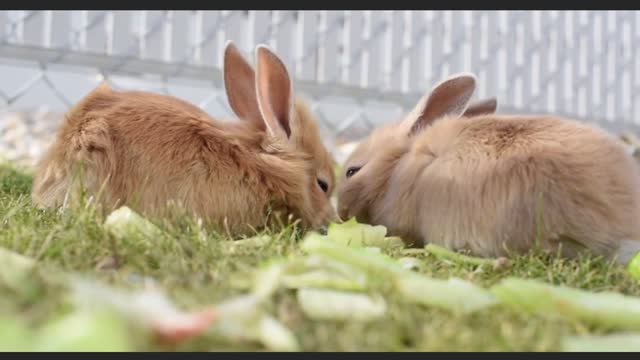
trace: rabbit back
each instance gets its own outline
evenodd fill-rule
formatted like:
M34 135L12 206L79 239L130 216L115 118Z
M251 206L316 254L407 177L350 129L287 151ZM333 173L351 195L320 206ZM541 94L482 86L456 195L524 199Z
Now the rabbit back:
M137 91L114 91L105 86L99 86L68 112L52 148L39 165L33 192L34 201L42 208L61 205L77 170L82 172L83 185L93 194L100 193L101 201L109 207L126 204L146 214L163 215L170 201L206 219L224 219L239 224L255 224L263 215L262 211L268 200L267 185L259 172L260 162L259 156L260 136L250 122L225 123L217 122L197 107L174 97Z
M463 118L438 121L417 140L410 154L414 157L432 153L433 160L417 174L419 214L416 225L423 240L455 248L468 248L475 253L487 256L505 254L505 247L515 251L527 251L537 240L543 247L556 249L561 243L563 251L571 255L584 248L603 255L612 253L622 239L640 239L640 223L636 219L640 205L640 176L636 165L620 143L607 133L592 126L554 117L488 116L473 119Z

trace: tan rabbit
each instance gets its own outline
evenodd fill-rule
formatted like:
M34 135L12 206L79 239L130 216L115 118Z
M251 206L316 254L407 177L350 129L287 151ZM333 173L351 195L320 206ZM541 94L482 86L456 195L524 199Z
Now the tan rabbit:
M40 207L61 206L70 187L78 164L82 163L81 180L91 194L101 193L101 199L109 207L127 205L147 215L164 215L169 203L177 204L183 209L202 218L206 224L222 227L234 234L264 225L270 210L301 219L302 225L316 227L336 217L328 199L335 184L334 161L323 145L314 118L302 101L294 101L292 84L284 64L265 46L256 47L256 72L246 61L234 45L229 42L224 52L224 82L230 105L241 121L219 122L197 107L174 97L138 91L115 91L104 84L97 87L69 111L53 145L39 165L33 189L33 200Z
M455 249L466 249L479 256L500 256L512 251L519 253L527 252L537 242L545 249L558 251L570 258L585 249L604 256L618 255L618 260L625 261L640 248L640 176L637 166L620 141L602 130L590 125L552 116L511 116L491 114L470 117L462 116L475 89L475 76L468 74L461 74L442 82L422 98L406 119L377 128L351 155L344 166L345 177L338 192L338 211L343 220L355 216L359 221L387 226L390 232L417 246L429 242Z

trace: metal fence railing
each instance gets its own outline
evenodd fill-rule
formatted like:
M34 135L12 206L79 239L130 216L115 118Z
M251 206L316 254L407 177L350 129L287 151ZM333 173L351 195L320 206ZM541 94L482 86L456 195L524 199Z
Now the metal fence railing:
M136 88L173 94L193 102L215 116L227 117L230 113L221 84L222 50L226 40L232 39L249 56L257 43L267 43L276 50L294 76L296 89L310 98L328 139L344 141L360 138L379 122L393 119L411 107L421 95L442 78L459 71L473 71L479 78L477 97L498 96L501 112L540 112L561 114L588 121L596 121L615 130L640 127L640 11L0 11L0 112L4 113L0 127L4 138L14 139L36 130L48 135L56 123L54 114L61 113L104 78L118 88ZM23 151L32 151L28 141L23 141ZM19 122L17 112L26 112Z

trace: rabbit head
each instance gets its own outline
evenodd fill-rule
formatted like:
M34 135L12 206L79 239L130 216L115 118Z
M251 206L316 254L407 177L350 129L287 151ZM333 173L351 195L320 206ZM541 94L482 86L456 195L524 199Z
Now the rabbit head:
M376 129L356 147L344 164L344 175L338 194L338 214L343 219L354 217L360 222L379 223L385 206L385 198L393 191L388 185L393 176L399 176L396 170L405 154L409 152L416 135L435 121L441 118L462 116L469 117L496 112L497 102L495 98L490 98L468 105L470 99L475 89L476 80L473 75L464 73L453 76L435 86L429 93L422 97L414 108L403 120L386 124ZM406 178L402 181L415 181L415 179ZM414 167L421 164L409 164Z
M232 42L228 42L224 53L224 84L230 107L241 121L250 123L263 133L262 146L267 153L299 153L306 159L306 168L296 170L301 171L308 175L304 189L304 198L311 202L310 208L318 213L307 215L317 219L333 219L337 217L329 201L335 187L335 161L323 143L316 120L305 102L298 97L294 97L293 85L285 65L274 52L264 45L257 46L255 53L256 67L255 71Z

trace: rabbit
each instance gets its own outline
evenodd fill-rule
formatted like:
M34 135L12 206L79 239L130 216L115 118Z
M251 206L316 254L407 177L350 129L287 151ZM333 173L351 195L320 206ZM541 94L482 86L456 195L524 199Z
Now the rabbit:
M640 174L637 166L620 141L600 128L573 120L549 115L499 115L489 111L471 112L472 116L464 116L467 104L475 89L476 79L473 74L460 73L441 82L425 95L404 119L377 128L357 146L344 165L345 172L338 191L338 214L343 220L355 217L357 221L387 227L390 234L402 237L409 247L433 243L454 250L465 250L477 256L496 257L527 253L537 244L543 249L571 259L584 251L625 262L640 249Z
M270 211L298 219L303 227L318 228L337 216L329 201L335 182L335 162L322 143L316 121L304 101L293 97L293 86L285 66L272 50L262 44L256 47L256 70L247 62L233 43L227 42L224 53L224 85L231 108L240 120L234 122L218 121L196 106L175 97L139 91L117 91L103 83L83 98L67 113L54 143L38 165L32 193L33 202L41 209L62 206L68 193L73 193L72 184L77 164L81 164L82 185L93 195L100 194L100 202L110 207L126 205L149 216L166 215L170 204L178 204L180 208L199 217L204 224L225 230L235 235L264 226Z

